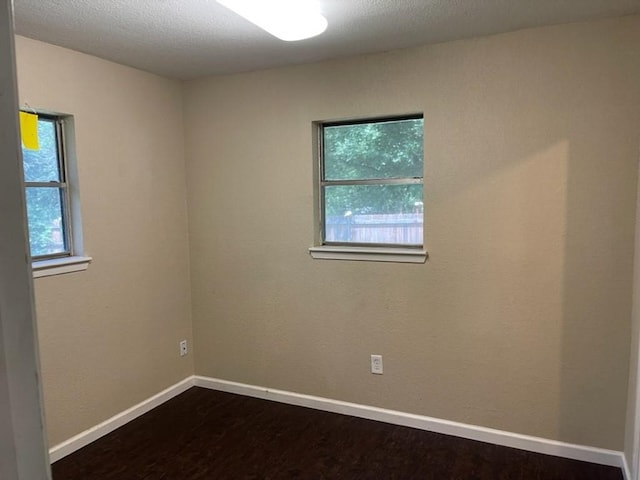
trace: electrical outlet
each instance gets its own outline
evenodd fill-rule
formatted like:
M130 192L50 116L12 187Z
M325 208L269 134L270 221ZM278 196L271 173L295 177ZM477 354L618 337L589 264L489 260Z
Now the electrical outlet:
M187 340L183 340L179 342L179 348L180 356L184 356L187 355L188 351Z
M371 373L376 374L383 374L383 362L382 355L376 355L372 354L371 357Z

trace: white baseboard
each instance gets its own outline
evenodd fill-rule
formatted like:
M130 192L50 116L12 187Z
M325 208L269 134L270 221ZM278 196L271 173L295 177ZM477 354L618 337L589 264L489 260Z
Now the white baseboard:
M194 385L201 387L320 410L368 419L435 432L538 453L551 455L621 468L624 472L627 467L623 452L568 443L493 429L435 418L313 396L199 376L194 376Z
M134 406L87 430L53 447L49 451L50 461L52 463L70 454L131 421L194 386L194 377L191 376Z
M484 427L402 412L269 388L200 376L191 376L146 400L79 434L51 448L49 452L51 462L57 461L131 421L194 386L321 410L430 431L528 451L573 459L621 468L626 480L632 480L624 454L618 451L567 443L543 438L518 434Z

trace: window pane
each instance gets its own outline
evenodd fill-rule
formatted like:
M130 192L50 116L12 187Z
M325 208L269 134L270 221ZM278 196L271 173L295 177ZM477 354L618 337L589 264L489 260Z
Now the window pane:
M48 255L66 252L63 216L63 208L61 200L61 189L44 187L26 187L26 198L30 247L32 256Z
M423 177L423 119L403 119L383 122L333 126L325 126L323 130L324 176L324 180L342 180L417 177Z
M325 212L325 242L340 242L415 245L423 245L423 184L412 184L410 185L370 185L328 186L324 188Z
M38 120L38 134L39 150L22 149L23 157L24 174L26 182L60 182L57 140L55 121L50 119L40 117Z

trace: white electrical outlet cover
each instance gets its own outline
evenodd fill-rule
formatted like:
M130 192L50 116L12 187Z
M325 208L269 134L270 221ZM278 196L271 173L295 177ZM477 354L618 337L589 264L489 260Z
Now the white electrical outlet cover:
M382 355L376 355L372 354L371 357L371 373L376 374L383 374L383 364Z

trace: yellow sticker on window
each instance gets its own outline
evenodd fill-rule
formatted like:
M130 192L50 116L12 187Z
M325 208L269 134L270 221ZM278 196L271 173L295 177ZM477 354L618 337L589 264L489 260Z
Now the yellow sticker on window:
M20 111L20 124L22 144L26 149L35 150L39 150L38 131L38 115Z

